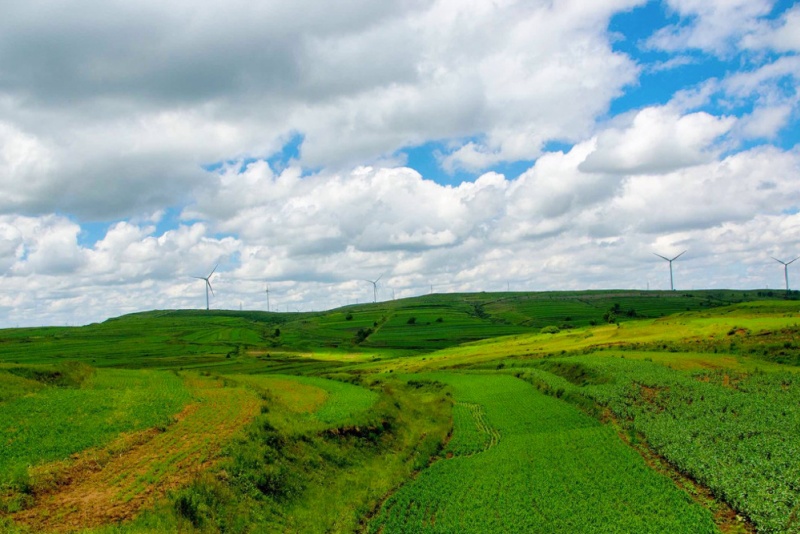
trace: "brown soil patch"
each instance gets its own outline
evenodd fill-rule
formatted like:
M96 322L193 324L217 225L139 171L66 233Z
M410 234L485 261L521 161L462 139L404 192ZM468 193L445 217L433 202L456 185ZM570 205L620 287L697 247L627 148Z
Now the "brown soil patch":
M134 517L141 509L152 505L169 490L184 486L201 471L212 465L217 458L221 445L259 412L259 401L253 393L241 388L223 388L220 381L193 379L187 380L196 400L175 417L175 423L164 429L153 429L122 436L103 449L84 451L69 461L50 464L37 469L34 477L36 481L33 506L12 516L15 521L30 526L34 532L69 532L109 523L120 522Z

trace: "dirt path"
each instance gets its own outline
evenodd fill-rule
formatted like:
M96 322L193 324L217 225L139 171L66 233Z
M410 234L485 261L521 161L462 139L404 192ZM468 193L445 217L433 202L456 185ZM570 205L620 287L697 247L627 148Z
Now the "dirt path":
M221 445L259 412L259 400L251 391L241 388L224 387L217 380L192 378L187 380L195 399L176 417L178 421L163 430L151 429L121 437L104 449L84 451L65 466L61 464L52 469L55 474L49 488L35 495L35 506L13 515L13 520L27 525L37 532L66 532L130 519L142 508L151 505L168 491L186 484L200 471L209 467L216 458Z

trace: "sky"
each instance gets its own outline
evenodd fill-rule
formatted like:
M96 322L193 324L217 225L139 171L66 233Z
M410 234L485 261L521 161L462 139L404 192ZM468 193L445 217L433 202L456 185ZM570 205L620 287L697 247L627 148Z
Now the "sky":
M376 278L378 301L450 292L670 288L667 258L687 252L673 264L676 289L782 289L785 270L773 258L789 261L800 254L800 4L770 0L366 0L224 1L8 0L0 20L0 327L88 324L135 311L205 307L205 277L213 270L211 308L286 311L322 310L371 301ZM790 285L800 289L800 262L789 267Z

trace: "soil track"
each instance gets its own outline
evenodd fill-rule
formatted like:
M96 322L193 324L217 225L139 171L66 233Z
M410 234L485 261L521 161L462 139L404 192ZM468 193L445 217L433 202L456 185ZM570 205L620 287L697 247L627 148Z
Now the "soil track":
M40 484L35 494L35 505L14 515L13 519L32 528L36 532L68 532L129 519L144 507L151 505L168 491L186 484L199 472L209 467L216 459L221 445L258 413L260 403L255 394L243 388L223 387L222 381L192 377L186 379L195 399L175 418L176 422L165 429L150 429L121 437L104 449L84 451L70 461L40 468L41 477L49 482Z

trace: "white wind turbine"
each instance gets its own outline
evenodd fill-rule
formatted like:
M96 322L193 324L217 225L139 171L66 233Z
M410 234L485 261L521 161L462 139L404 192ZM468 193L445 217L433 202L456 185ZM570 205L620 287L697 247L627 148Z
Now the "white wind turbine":
M377 287L378 281L382 278L383 274L382 274L374 281L369 280L365 279L363 280L365 281L372 284L373 286L373 292L374 298L373 302L376 303L377 301Z
M194 277L192 278L200 279L205 281L206 310L209 310L209 289L212 295L214 295L212 287L210 283L210 279L216 270L218 263L207 277Z
M671 259L656 253L653 254L669 262L670 280L670 288L673 292L674 290L673 277L672 262L676 260L688 251L685 250L679 254Z
M784 265L785 283L786 292L788 293L789 291L788 270L788 266L792 263L800 259L800 257L794 259L788 262L785 262L773 257L771 258Z

